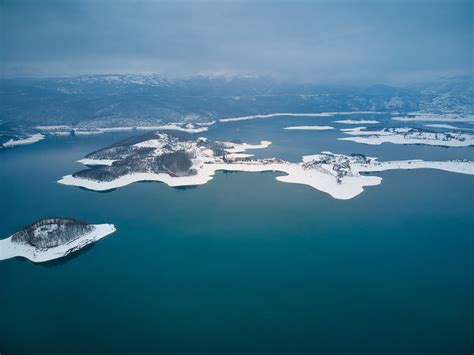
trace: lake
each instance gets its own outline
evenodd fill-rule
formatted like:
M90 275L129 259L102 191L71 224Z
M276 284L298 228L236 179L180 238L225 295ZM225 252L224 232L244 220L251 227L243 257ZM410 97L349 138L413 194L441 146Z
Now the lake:
M474 176L432 170L394 171L374 174L383 177L382 185L367 188L356 198L344 202L304 185L286 184L275 180L276 173L219 173L205 186L173 189L162 183L138 183L110 192L98 193L56 183L60 177L84 168L76 161L90 152L137 133L127 132L81 137L50 137L36 144L0 151L0 231L2 239L37 219L49 216L74 217L93 223L114 223L118 232L66 258L39 265L19 258L0 262L0 354L162 353L166 354L471 354L474 305ZM253 151L258 157L279 157L298 162L302 155L328 150L337 153L361 153L385 159L431 159L474 158L474 149L392 145L370 146L335 139L342 136L339 131L286 131L281 128L290 125L327 124L327 118L280 118L220 124L201 135L214 139L239 139L252 144L265 139L274 142L268 149Z

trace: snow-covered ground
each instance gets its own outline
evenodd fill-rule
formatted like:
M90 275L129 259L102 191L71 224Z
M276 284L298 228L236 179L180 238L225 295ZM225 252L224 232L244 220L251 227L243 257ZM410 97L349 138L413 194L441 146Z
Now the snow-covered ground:
M44 134L51 135L70 135L72 132L76 135L92 135L113 132L136 131L153 131L164 130L162 131L171 130L180 131L190 133L199 133L208 131L209 127L213 125L215 121L210 122L200 123L173 123L161 125L139 126L128 126L106 127L97 127L91 128L73 127L65 125L45 126L38 126L35 128Z
M310 186L316 189L327 193L337 199L349 199L354 197L362 192L364 186L379 185L382 179L378 177L370 176L354 176L346 177L340 184L330 170L322 169L304 169L301 164L297 164L285 162L259 161L247 161L249 162L229 163L203 164L196 175L181 177L172 177L167 174L140 173L130 174L109 182L103 182L85 179L76 178L70 175L62 178L59 183L87 188L88 189L98 191L105 191L125 186L135 182L144 181L154 181L163 182L172 187L201 185L206 183L211 180L217 171L265 172L265 171L286 173L288 176L280 176L275 179L284 182L302 184Z
M262 114L246 116L227 118L220 119L219 122L232 122L250 120L262 118L269 118L282 116L305 117L329 117L333 115L326 113L273 113L271 114Z
M96 129L98 130L88 130L74 129L73 131L75 135L93 135L102 134L106 132Z
M203 126L197 127L193 124L189 123L172 123L170 124L161 125L153 126L139 126L121 127L101 128L97 128L98 131L105 132L131 131L135 130L140 131L146 131L170 130L181 131L189 133L199 133L207 131L209 126Z
M438 128L442 129L459 130L474 130L474 129L470 128L465 128L457 127L447 124L426 124L425 127Z
M0 260L16 257L23 257L35 262L43 262L63 257L84 247L116 231L114 224L99 224L97 225L91 225L95 228L90 232L67 243L54 247L53 247L44 250L25 243L12 242L12 237L0 240Z
M328 126L290 126L288 127L284 127L285 130L314 130L319 131L330 130L334 129L334 127Z
M332 121L335 123L352 125L356 125L371 124L376 124L381 122L374 120L354 120L348 119L346 120L342 120Z
M226 148L226 152L233 153L241 153L246 151L247 150L260 149L264 149L271 145L272 141L261 141L260 144L235 143L230 143L224 142L230 147Z
M210 125L208 125L197 127L194 125L189 123L184 125L175 123L173 124L163 125L157 127L157 130L170 130L181 131L189 133L199 133L207 131Z
M112 165L115 160L107 159L92 159L84 158L80 160L77 161L80 163L84 165L93 166L108 166Z
M365 186L371 186L381 184L381 177L361 175L360 172L372 172L397 169L408 169L427 168L438 169L466 174L474 174L474 163L469 161L430 162L417 160L405 161L379 162L374 158L368 158L359 155L349 156L327 152L309 156L304 156L301 163L292 163L279 159L262 159L248 160L250 155L241 153L251 149L259 149L267 147L271 142L263 141L256 145L226 142L228 157L215 156L212 150L205 147L193 146L193 142L186 142L187 146L180 146L179 149L193 149L192 168L196 171L196 175L178 176L172 176L166 173L137 172L121 176L111 181L101 181L68 175L59 180L60 184L78 186L97 191L109 190L125 186L138 181L158 181L163 182L170 186L188 186L204 184L211 180L217 171L263 172L268 171L285 173L286 175L277 177L278 181L290 183L304 184L329 194L336 199L349 199L361 194ZM153 147L159 151L165 146L169 145L169 141L164 137L139 143L140 146Z
M251 154L239 153L232 153L230 154L226 154L226 159L229 160L235 161L240 160L247 159L255 155Z
M13 147L22 145L26 145L35 143L44 139L46 137L42 134L37 133L39 134L34 134L29 136L25 138L15 140L11 139L3 144L3 147Z
M166 130L170 130L181 131L189 133L199 133L204 132L208 130L208 126L202 126L198 128L194 125L189 123L187 124L172 123L172 124L161 125L155 126L146 126L124 127L102 128L98 128L99 131L105 132L128 131L134 130L141 131L145 131L149 130L151 131Z
M385 112L363 111L356 111L352 112L333 112L311 113L280 113L262 114L246 116L228 118L224 118L219 120L221 122L232 122L249 120L263 118L270 118L283 116L298 117L330 117L338 115L342 115L365 114L393 114L395 113Z
M417 121L422 121L443 122L474 122L474 115L456 114L452 113L440 114L420 112L410 112L406 116L396 117L391 118L394 120L406 122Z
M36 129L43 131L52 132L60 130L66 130L71 129L69 126L65 125L43 125L39 126L36 126Z
M474 135L467 133L451 132L453 133L434 132L425 131L412 128L385 128L381 130L365 130L365 127L355 127L357 128L344 129L340 130L344 133L354 137L337 138L339 140L343 140L372 145L379 145L383 143L404 144L418 144L451 147L464 147L474 145Z

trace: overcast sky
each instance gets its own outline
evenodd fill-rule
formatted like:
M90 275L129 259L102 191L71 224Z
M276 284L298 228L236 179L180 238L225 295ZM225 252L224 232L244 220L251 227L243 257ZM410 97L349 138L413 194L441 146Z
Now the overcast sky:
M301 1L176 1L172 2L152 1L98 0L0 0L2 34L1 55L3 76L39 76L105 73L159 73L172 76L202 73L215 73L271 75L282 80L308 81L326 83L346 82L403 83L429 79L434 76L473 73L473 1Z

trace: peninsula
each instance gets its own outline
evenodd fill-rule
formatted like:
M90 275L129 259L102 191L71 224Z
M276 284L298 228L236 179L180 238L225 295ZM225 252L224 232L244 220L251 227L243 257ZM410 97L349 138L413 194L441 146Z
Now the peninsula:
M320 154L304 156L301 163L294 163L276 158L260 159L252 159L252 155L243 153L249 150L266 148L271 142L264 141L254 145L236 141L232 142L210 141L205 138L191 139L174 137L160 132L155 132L148 135L133 138L90 154L86 158L89 163L93 162L95 166L64 177L58 181L62 184L77 186L96 191L105 191L125 186L138 181L159 181L171 186L188 186L204 184L211 180L217 171L268 172L281 172L287 175L276 177L278 181L290 183L304 184L329 194L336 199L350 199L362 193L365 186L380 185L382 178L375 176L368 176L360 173L400 169L410 169L429 168L474 175L474 162L457 160L440 162L432 161L412 160L380 162L375 158L358 154L346 155L324 152Z

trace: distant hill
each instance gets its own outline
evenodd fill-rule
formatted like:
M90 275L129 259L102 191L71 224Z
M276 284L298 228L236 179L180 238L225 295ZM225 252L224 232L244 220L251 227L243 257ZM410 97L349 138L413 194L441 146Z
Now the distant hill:
M2 79L0 91L0 120L4 127L17 126L28 126L32 124L73 124L94 123L113 126L125 122L148 123L186 121L208 121L219 118L276 112L372 111L392 111L407 112L421 110L440 112L472 113L474 109L474 94L472 77L438 78L432 82L403 88L381 85L365 87L282 83L267 77L235 76L195 76L177 79L166 78L158 75L89 75L73 77Z

